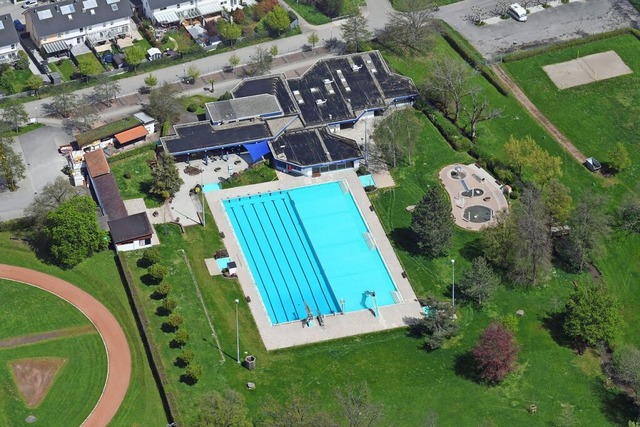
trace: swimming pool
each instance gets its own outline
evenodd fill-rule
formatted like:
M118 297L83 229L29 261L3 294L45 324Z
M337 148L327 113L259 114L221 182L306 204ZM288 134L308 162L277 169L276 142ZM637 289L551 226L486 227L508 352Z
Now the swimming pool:
M314 315L354 311L375 308L372 299L368 292L375 292L378 306L394 304L395 285L349 190L344 182L332 182L324 184L224 200L224 206L258 288L272 324L291 322L307 318L307 305Z
M213 191L218 191L222 188L220 183L207 183L209 184L204 184L203 188L203 192L206 193Z

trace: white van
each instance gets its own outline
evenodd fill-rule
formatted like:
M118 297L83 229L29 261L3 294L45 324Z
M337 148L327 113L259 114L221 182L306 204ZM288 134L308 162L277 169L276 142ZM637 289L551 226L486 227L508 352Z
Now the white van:
M508 12L514 19L520 22L526 22L527 20L527 14L526 9L525 9L520 5L517 3L515 3L510 5Z
M23 9L29 8L29 7L37 5L37 0L26 0L22 6Z

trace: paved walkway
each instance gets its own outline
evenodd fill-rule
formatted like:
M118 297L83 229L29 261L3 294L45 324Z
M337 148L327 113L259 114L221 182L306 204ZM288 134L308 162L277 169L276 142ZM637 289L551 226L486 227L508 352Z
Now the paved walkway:
M18 282L33 286L48 291L72 304L86 316L94 325L102 339L107 353L107 379L101 395L93 410L85 420L82 425L86 427L102 427L107 426L117 412L126 394L129 385L131 374L131 358L129 346L125 335L118 322L105 306L88 293L73 285L56 277L29 269L4 264L0 264L0 278ZM64 408L69 411L73 408Z

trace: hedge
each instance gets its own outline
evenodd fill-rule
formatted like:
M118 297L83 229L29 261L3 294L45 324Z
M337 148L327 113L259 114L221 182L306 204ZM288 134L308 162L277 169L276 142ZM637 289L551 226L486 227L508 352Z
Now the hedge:
M440 22L442 36L449 45L470 65L481 73L483 77L489 81L502 95L509 96L510 92L508 88L502 84L502 83L492 70L488 66L484 64L484 60L480 54L459 34L454 29L444 22Z
M591 43L595 41L618 37L622 35L629 34L633 35L640 40L640 31L632 28L624 28L608 32L589 36L577 39L555 43L550 45L538 48L516 52L503 57L502 62L512 62L529 58L543 54L563 50L570 47L580 46L586 44Z
M455 151L461 151L465 152L471 149L472 145L471 141L461 133L460 129L444 116L441 111L431 105L420 106L422 111L452 147Z

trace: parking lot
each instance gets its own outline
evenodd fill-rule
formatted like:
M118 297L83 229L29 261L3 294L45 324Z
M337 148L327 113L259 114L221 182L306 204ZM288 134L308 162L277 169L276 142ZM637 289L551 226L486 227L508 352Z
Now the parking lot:
M19 189L14 192L9 192L4 188L0 189L0 221L22 217L24 209L32 202L34 197L44 186L59 176L63 176L61 171L66 164L66 160L58 153L58 147L71 142L74 138L67 134L62 129L46 126L15 138L13 146L14 150L22 156L26 169L26 178L18 183Z
M513 19L499 20L495 23L479 26L472 23L468 18L472 13L472 8L477 8L482 11L484 19L493 16L492 12L498 0L467 0L442 7L436 16L447 22L459 32L487 59L493 59L503 54L517 50L547 44L555 41L572 39L640 24L640 14L625 0L581 0L555 6L529 15L527 22L521 23Z

